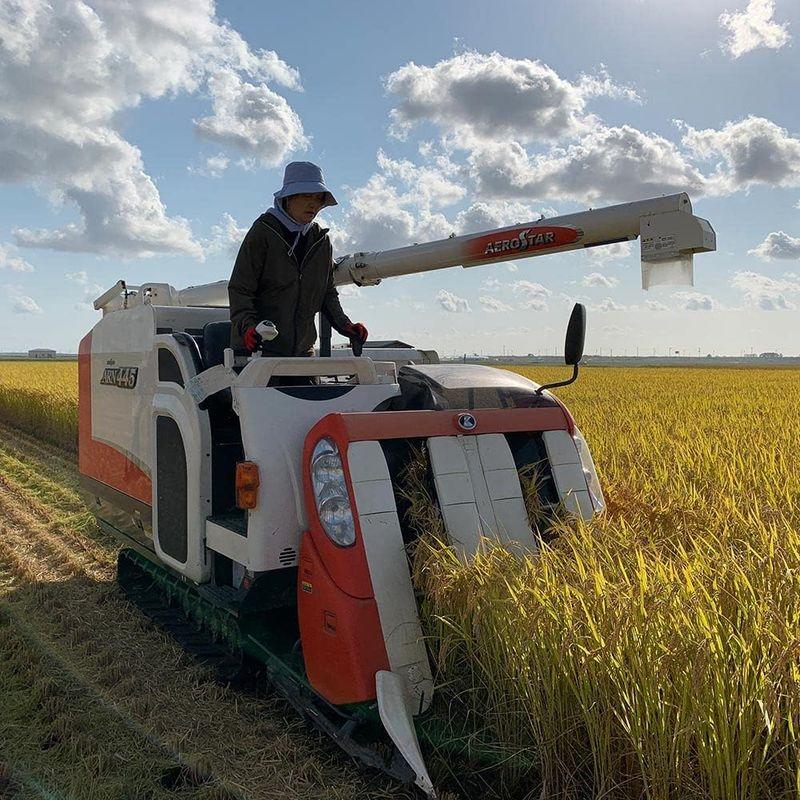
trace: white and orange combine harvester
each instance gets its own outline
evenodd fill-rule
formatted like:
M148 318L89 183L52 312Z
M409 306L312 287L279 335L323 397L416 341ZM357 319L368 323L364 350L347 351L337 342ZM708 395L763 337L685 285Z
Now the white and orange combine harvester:
M298 708L355 757L435 795L420 747L435 688L405 551L413 535L405 523L399 482L412 453L425 453L431 487L452 546L467 559L485 535L533 553L537 547L522 497L519 471L534 463L543 477L540 501L587 519L603 509L603 497L586 443L564 405L544 388L513 373L480 365L440 364L435 353L389 342L369 344L360 356L338 350L337 357L288 358L242 357L230 350L226 282L180 290L159 282L132 287L121 281L94 302L104 316L80 343L79 469L101 526L123 540L119 578L130 590L163 594L237 651L263 663L272 682ZM716 249L710 224L692 214L689 197L679 194L382 252L357 253L338 262L335 282L372 285L387 277L460 265L467 267L641 238L644 288L677 277L691 283L692 254ZM567 361L576 369L583 347L583 307L577 306L567 336Z

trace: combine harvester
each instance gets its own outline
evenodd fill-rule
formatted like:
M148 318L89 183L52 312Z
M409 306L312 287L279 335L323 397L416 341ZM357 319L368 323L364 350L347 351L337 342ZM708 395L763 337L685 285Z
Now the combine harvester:
M118 576L124 585L165 597L233 650L262 662L271 681L291 703L354 757L436 796L418 741L427 737L424 718L435 693L406 552L412 535L398 510L399 482L410 456L424 444L436 497L451 544L467 558L485 535L526 551L536 551L538 541L528 522L518 472L533 463L544 473L540 500L588 520L605 505L587 444L566 408L546 388L513 373L480 365L439 364L435 353L382 342L357 352L330 351L330 332L322 337L322 358L240 357L230 349L226 282L178 290L160 282L131 287L120 281L93 304L104 316L81 342L79 353L79 470L101 527L122 539ZM678 194L386 251L356 253L337 262L336 284L376 285L384 278L460 265L469 267L641 238L642 287L680 279L691 284L693 253L715 250L715 235L709 223L693 215L688 195ZM568 330L566 360L576 377L583 346L585 311L577 305Z

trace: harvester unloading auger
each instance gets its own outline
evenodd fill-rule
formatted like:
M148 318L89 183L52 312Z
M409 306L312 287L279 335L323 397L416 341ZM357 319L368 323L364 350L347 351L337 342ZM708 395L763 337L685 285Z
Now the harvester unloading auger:
M426 452L434 494L451 545L466 558L476 551L483 535L530 553L538 549L521 492L520 471L537 464L541 504L588 519L603 509L603 497L587 444L564 405L540 386L511 372L478 365L439 364L435 353L392 343L373 343L358 357L336 350L337 358L240 358L230 350L226 282L178 290L160 282L131 287L120 281L94 302L104 316L81 342L79 352L79 470L101 526L121 539L120 578L162 593L238 651L263 663L272 682L297 708L353 756L435 796L414 723L431 705L435 688L406 554L413 534L398 511L399 482L412 453ZM641 238L642 287L677 279L692 283L692 254L715 250L715 235L708 222L693 215L688 195L678 194L381 252L357 253L337 262L336 284L376 285L383 278L459 265L467 267ZM581 308L568 336L568 364L581 360L583 333Z

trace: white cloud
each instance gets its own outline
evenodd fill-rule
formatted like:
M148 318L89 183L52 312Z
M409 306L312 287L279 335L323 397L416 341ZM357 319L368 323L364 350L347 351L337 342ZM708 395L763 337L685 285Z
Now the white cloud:
M580 284L585 287L602 287L611 288L615 286L619 283L619 279L615 277L607 276L597 272L592 272L591 274L585 275Z
M565 80L549 67L536 60L508 58L496 52L485 54L469 51L439 62L431 67L409 63L389 75L385 83L387 92L399 97L399 103L391 112L394 134L400 137L406 136L409 130L422 121L435 122L446 132L456 134L463 144L470 140L492 141L506 136L523 141L558 138L565 135L574 135L586 129L594 119L585 110L586 94L591 95L602 82L588 82L582 87Z
M601 246L586 248L584 251L590 262L599 266L615 261L625 259L631 256L633 252L633 243L630 241L624 241Z
M454 233L454 226L438 209L464 199L467 190L458 181L466 171L451 162L447 155L437 155L432 146L423 148L428 163L420 166L404 159L400 160L391 158L380 148L376 157L378 169L361 187L344 187L350 198L341 224L328 224L332 241L337 252L381 250L446 238Z
M719 18L720 25L729 32L729 37L721 45L733 58L737 58L760 47L779 49L791 41L787 23L778 23L773 20L775 8L774 0L750 0L745 10L740 12L723 12Z
M102 294L106 288L97 283L89 284L87 283L84 287L82 300L75 304L75 310L83 311L87 309L94 310L93 305L94 300Z
M684 130L682 142L695 156L706 159L721 157L723 163L718 163L713 174L708 177L708 189L710 193L723 194L759 184L790 187L800 185L800 140L770 120L760 117L750 116L738 122L728 122L719 130L711 129L697 130L676 119L676 123Z
M662 312L670 310L668 306L663 303L659 301L653 300L645 300L645 306L648 310L658 312Z
M628 125L609 127L598 125L578 142L565 148L555 148L545 154L531 157L520 143L512 141L487 143L474 147L468 158L479 193L490 197L550 199L590 203L602 199L606 201L626 201L680 191L702 194L706 183L703 175L687 161L673 143L658 135L644 133Z
M512 307L495 297L489 296L480 296L479 301L484 307L486 311L492 313L513 311Z
M746 306L766 311L795 309L795 304L789 299L790 295L800 294L800 281L790 277L791 273L781 279L776 279L753 271L743 270L735 272L731 281L731 286L741 292Z
M607 297L598 304L592 306L593 309L603 313L612 312L623 311L628 308L624 305L620 304L609 297Z
M186 219L169 215L137 147L125 140L118 129L126 111L143 102L208 89L216 110L200 127L251 155L273 160L302 141L295 127L280 124L291 118L283 103L265 95L264 86L269 80L291 88L299 88L298 74L271 52L252 51L237 32L216 17L212 0L174 0L166 6L159 0L138 0L134 3L98 0L89 5L81 0L5 3L0 20L0 154L0 181L31 183L58 204L76 207L81 220L56 230L16 230L17 242L30 246L131 256L176 252L203 256ZM231 111L242 140L223 137L222 116ZM235 93L255 101L250 115L242 112ZM286 139L270 139L275 129L290 136ZM275 123L266 121L274 111Z
M418 166L407 160L392 160L380 148L377 155L378 166L387 178L400 180L414 197L417 204L428 209L450 205L459 201L465 196L466 190L463 186L451 180L443 169L433 166ZM443 164L445 170L457 171L455 165Z
M69 280L80 285L87 285L89 280L88 273L84 270L74 272L70 273L65 273L65 277Z
M42 314L43 310L33 298L16 290L12 289L9 292L9 298L11 302L12 311L17 314Z
M17 272L34 272L34 266L16 254L16 249L14 245L8 244L4 245L0 244L0 269L8 269Z
M618 84L612 79L605 65L601 64L599 70L593 74L581 74L577 85L584 99L595 97L608 97L612 99L621 99L630 101L638 104L642 104L642 99L634 88Z
M544 211L535 211L529 204L513 201L486 201L482 200L473 203L468 207L457 214L455 220L455 228L461 234L473 233L530 222L538 219L544 215ZM551 209L546 209L553 214L557 213Z
M795 260L800 259L800 238L791 236L782 231L778 231L769 233L763 242L753 249L748 251L748 254L754 255L765 261L771 261L777 259Z
M366 184L350 191L350 200L343 227L337 230L334 242L337 250L354 251L382 250L422 242L445 238L452 233L452 226L442 214L420 206L414 192L400 193L384 174L373 174Z
M519 304L520 308L541 311L547 310L547 298L552 294L550 290L538 283L523 280L512 283L512 289L514 293L519 299Z
M235 70L230 68L222 68L209 78L208 85L213 104L213 114L195 121L196 132L203 138L239 150L258 164L269 167L281 163L290 152L306 149L310 140L305 136L300 118L285 99L263 83L257 84L244 81Z
M675 293L673 297L679 301L681 310L690 311L711 311L717 309L719 305L716 300L708 295L696 292L684 291Z
M489 291L499 291L504 285L498 278L494 277L488 277L482 282L481 286L484 290Z
M467 299L458 296L442 288L437 294L435 299L443 310L452 313L470 312L471 309Z
M208 253L219 252L234 256L237 254L248 229L240 226L231 214L225 212L217 225L212 226L210 239L206 244Z
M206 177L217 178L221 176L230 164L230 158L221 152L212 156L206 157L201 167L196 167L188 166L188 172Z
M354 299L362 297L362 293L361 288L354 284L345 284L338 287L338 293L341 299Z

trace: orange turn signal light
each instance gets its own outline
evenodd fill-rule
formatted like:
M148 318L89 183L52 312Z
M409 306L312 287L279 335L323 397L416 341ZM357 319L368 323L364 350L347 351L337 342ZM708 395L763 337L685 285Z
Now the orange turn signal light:
M236 463L236 477L235 481L236 491L236 504L239 509L252 509L256 507L258 498L258 489L260 485L260 477L258 467L254 462L248 461L245 461Z

